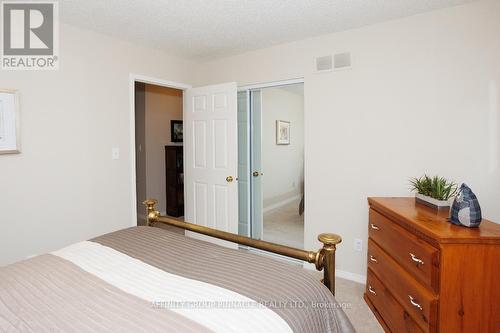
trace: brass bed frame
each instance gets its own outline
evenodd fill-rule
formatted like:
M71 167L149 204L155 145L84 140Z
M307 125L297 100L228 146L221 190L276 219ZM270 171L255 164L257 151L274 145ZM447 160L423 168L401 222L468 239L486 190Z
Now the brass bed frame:
M320 272L323 268L324 277L322 280L323 284L335 295L335 257L336 247L342 240L339 235L328 233L323 233L318 236L318 240L323 243L323 247L317 251L308 251L251 238L203 226L181 221L175 219L160 215L160 212L155 209L155 205L159 202L155 199L148 199L142 203L147 206L147 225L151 226L155 223L161 223L231 242L296 259L315 264L316 269Z

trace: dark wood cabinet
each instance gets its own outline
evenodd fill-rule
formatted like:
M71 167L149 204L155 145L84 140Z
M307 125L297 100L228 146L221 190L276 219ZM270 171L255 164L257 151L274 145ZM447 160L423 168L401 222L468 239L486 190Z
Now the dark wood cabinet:
M437 212L423 205L416 203L414 198L369 198L368 253L368 267L365 299L384 328L386 332L444 332L500 332L500 290L498 282L500 255L500 225L484 220L479 228L467 228L454 225L447 221L448 212Z
M184 216L184 184L183 161L183 146L165 146L166 183L166 211L167 215L175 217Z

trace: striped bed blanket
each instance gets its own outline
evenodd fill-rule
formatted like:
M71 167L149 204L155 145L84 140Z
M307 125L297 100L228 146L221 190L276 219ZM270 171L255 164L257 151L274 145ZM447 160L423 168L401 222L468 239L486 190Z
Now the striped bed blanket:
M344 312L326 287L301 268L267 257L240 250L229 249L217 245L183 236L163 229L147 227L134 227L75 244L60 250L0 268L0 332L7 332L258 332L355 332Z

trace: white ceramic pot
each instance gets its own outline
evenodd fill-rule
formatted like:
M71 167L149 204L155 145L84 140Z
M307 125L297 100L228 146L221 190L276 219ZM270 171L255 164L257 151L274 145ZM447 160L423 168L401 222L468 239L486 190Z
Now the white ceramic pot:
M428 196L417 193L415 195L416 198L416 202L419 203L423 204L437 210L449 209L451 205L451 200L453 199L447 200L438 200Z

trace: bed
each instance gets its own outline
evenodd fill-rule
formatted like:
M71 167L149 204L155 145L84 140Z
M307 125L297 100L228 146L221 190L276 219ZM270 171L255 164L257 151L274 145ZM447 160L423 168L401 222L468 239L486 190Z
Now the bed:
M0 331L5 332L283 332L355 332L351 324L328 286L314 278L312 274L298 266L247 251L227 248L152 226L144 226L125 229L72 245L57 251L0 268ZM309 252L270 244L273 252L296 257L304 255L323 268L327 255L325 251ZM182 228L193 230L201 227L161 217L155 210L153 204L148 206L148 221L151 225L162 222L173 225L183 223ZM216 238L242 237L218 232ZM202 227L204 234L210 234L214 230ZM256 242L256 248L266 247L265 243ZM250 240L238 239L243 243Z

